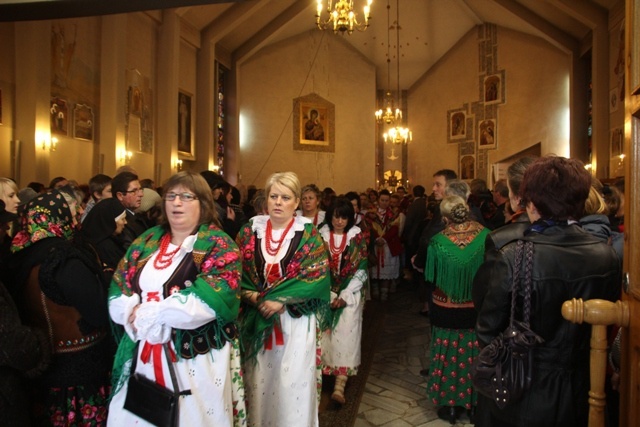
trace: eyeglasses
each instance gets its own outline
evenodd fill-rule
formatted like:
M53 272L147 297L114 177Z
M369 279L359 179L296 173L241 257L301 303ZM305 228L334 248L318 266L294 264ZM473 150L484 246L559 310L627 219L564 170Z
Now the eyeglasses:
M165 195L164 200L167 201L174 201L177 197L180 201L185 202L189 202L199 199L195 195L187 192L179 193L170 192Z
M123 192L126 193L142 193L143 191L143 189L141 188L137 188Z

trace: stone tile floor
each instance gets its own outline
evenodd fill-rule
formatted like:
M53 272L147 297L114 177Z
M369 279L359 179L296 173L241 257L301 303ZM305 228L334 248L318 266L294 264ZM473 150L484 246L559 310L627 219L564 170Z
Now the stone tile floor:
M428 319L418 314L421 307L415 288L403 281L398 287L397 291L389 297L383 329L377 343L372 367L358 411L358 415L354 427L369 427L373 426L392 427L450 427L449 421L439 420L436 413L437 409L426 397L426 379L419 374L421 369L428 367L428 355L430 336L430 327ZM456 426L473 426L464 414L458 421Z

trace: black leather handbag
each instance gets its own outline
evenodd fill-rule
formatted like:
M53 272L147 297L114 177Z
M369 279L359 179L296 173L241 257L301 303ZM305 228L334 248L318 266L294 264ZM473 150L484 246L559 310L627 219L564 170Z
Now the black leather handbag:
M510 322L509 326L490 343L482 349L472 364L471 371L473 383L477 392L492 399L497 406L502 409L509 404L519 401L532 384L532 349L545 341L530 329L531 292L532 276L533 243L519 240L516 249L515 272L513 280ZM515 320L515 309L518 286L522 282L524 296L523 313L523 321ZM525 257L524 272L522 266L523 258Z
M150 423L157 426L168 427L174 427L178 425L178 407L180 395L190 394L190 390L180 392L178 386L172 362L169 356L169 351L168 344L163 345L173 386L173 390L168 389L149 379L135 372L139 343L135 348L133 361L131 369L132 374L129 379L127 394L125 399L124 408Z

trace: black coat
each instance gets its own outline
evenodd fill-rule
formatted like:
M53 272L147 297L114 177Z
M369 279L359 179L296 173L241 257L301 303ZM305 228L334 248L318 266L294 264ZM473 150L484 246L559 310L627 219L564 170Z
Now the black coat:
M522 238L534 243L531 321L531 328L546 341L533 352L534 377L532 385L522 400L501 410L484 398L480 401L490 405L491 416L521 427L540 426L586 426L588 415L590 328L588 324L577 325L566 320L561 315L561 305L571 298L616 300L620 294L620 263L617 255L611 247L584 231L578 225L551 226L540 233L534 232ZM509 242L500 250L492 268L484 273L483 279L488 285L488 290L478 316L476 331L479 343L483 347L507 327L509 322L511 299L510 293L514 264L516 242ZM521 310L516 309L516 317L521 318ZM522 307L521 295L517 302L518 307Z
M510 223L491 232L487 237L485 241L485 249L484 262L476 273L472 289L472 294L475 308L479 311L481 309L483 301L488 289L489 285L487 277L496 262L500 257L500 250L508 243L520 239L524 237L524 231L529 227L530 223L527 214L525 213L519 215L515 222Z
M420 197L415 199L407 209L406 216L405 226L402 238L404 242L406 257L409 258L413 256L416 252L418 247L418 242L423 229L426 224L427 210L427 201L426 197Z
M29 426L29 403L28 396L25 386L26 381L24 373L36 374L45 369L49 360L50 346L46 334L42 331L23 325L19 317L17 309L5 286L0 281L0 426Z

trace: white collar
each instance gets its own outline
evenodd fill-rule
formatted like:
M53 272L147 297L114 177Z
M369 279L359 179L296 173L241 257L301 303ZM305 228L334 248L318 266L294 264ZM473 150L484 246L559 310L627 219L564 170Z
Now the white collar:
M262 239L265 238L267 221L270 219L269 215L258 215L253 218L252 227L252 231L256 233L258 238ZM300 231L304 230L304 225L311 222L310 220L304 217L299 216L295 216L293 225L287 234L286 239L292 239L294 236L296 231Z
M361 232L361 230L358 226L354 225L349 230L346 234L347 242L351 241L355 236ZM330 242L330 231L329 227L326 223L319 231L322 237L326 242Z

